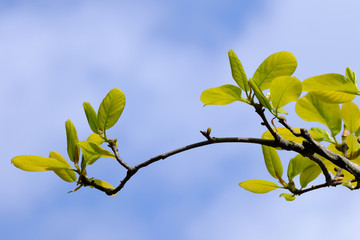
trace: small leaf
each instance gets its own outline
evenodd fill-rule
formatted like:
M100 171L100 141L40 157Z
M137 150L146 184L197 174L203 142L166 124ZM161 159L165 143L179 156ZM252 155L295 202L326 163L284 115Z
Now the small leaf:
M107 95L103 100L99 107L97 119L98 127L99 130L104 131L114 126L115 124L118 120L122 113L125 106L125 97L124 93L120 90L116 88L113 88Z
M338 104L331 104L320 101L313 93L314 92L309 92L308 94L298 100L295 107L296 113L303 119L307 121L315 121L321 123L325 125L330 129L332 136L334 136L341 131L341 113L340 108Z
M341 114L344 121L345 126L350 132L351 133L355 133L360 127L360 113L359 109L355 103L353 102L347 102L342 105Z
M242 181L244 182L239 183L239 186L243 187L246 190L255 193L265 193L269 192L278 188L282 188L284 187L279 186L275 183L269 181L263 180L253 179L255 180Z
M273 54L264 60L262 64L258 68L254 74L253 79L261 90L265 90L269 88L272 80L277 77L284 76L291 76L295 71L297 66L297 62L295 57L292 53L284 51Z
M296 176L301 173L309 166L314 164L314 162L308 158L299 154L290 160L288 167L287 176L288 174L288 179L291 180Z
M96 184L105 188L114 189L115 189L111 184L105 181L97 179L93 179L93 180ZM110 196L114 196L117 194L114 194ZM91 186L90 186L90 187L94 188Z
M62 179L65 181L70 182L74 182L77 180L75 172L72 170L70 165L69 164L62 155L55 151L51 151L49 155L49 158L55 159L67 165L69 169L58 169L54 170L55 174L56 174Z
M287 200L285 201L291 201L295 200L295 196L291 194L283 193L278 197L283 197Z
M98 135L99 134L92 133L92 135L91 133L87 139L87 141L95 143L98 145L101 145L104 141L105 140Z
M302 143L305 139L301 137L297 137L292 134L287 128L283 127L279 127L275 129L275 127L273 130L286 139L293 142ZM313 139L317 141L321 141L323 140L323 136L320 134L314 131L311 130L309 131ZM270 132L271 131L266 131L262 136L263 139L267 139L274 140L274 138ZM300 129L298 128L293 128L294 131L298 133L300 133Z
M104 149L95 143L87 141L82 141L80 142L79 143L79 147L80 146L84 156L85 162L87 165L91 165L92 164L97 160L102 157L115 158L113 153L110 152Z
M89 102L84 102L83 105L84 111L86 115L86 117L88 121L88 123L91 129L94 133L98 133L97 118L97 114Z
M270 90L271 100L274 108L277 113L278 109L284 106L290 102L295 101L300 97L302 91L302 87L301 83L297 78L288 76L284 76L282 77L278 77L273 80L271 84Z
M253 79L250 79L249 82L253 90L256 97L261 105L262 105L266 108L272 113L273 113L273 108L270 103L269 101L264 95L262 91L257 84Z
M75 127L71 121L72 120L67 120L65 123L66 132L67 140L67 149L68 155L71 161L77 163L79 159L79 155L78 142L79 142L76 129L75 128Z
M262 149L266 167L271 176L272 176L277 179L278 179L278 176L282 178L283 170L282 164L278 155L275 149L274 148L263 145L262 144Z
M241 96L241 90L240 88L233 85L228 84L217 87L208 89L202 92L200 99L204 104L205 106L208 105L224 105L229 104L235 101L245 101Z
M322 129L318 127L314 127L316 128L311 128L310 132L313 138L317 141L326 141L331 143L335 143L335 141L326 130ZM316 133L317 134L315 138L314 135L316 135L312 133ZM316 138L317 136L317 140Z
M70 169L69 165L63 162L56 159L38 156L28 155L22 155L14 158L10 162L14 164L14 166L25 171L45 171L61 169Z
M321 171L320 167L316 164L312 164L305 168L300 175L300 184L302 188L305 188L308 184L309 183L315 179L320 175Z
M355 72L350 69L352 68L348 67L347 67L345 71L346 75L347 78L352 81L355 85L356 87L357 85L357 77Z
M230 50L228 53L231 68L232 76L233 78L241 89L247 92L249 91L248 80L242 65L240 61L237 56L233 50Z
M352 134L351 134L346 137L346 143L348 147L347 154L347 158L351 160L356 158L359 154L359 143L356 136Z

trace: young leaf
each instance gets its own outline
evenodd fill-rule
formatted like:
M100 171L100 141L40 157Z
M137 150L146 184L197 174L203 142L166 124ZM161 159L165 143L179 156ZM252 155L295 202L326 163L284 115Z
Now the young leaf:
M285 201L291 201L295 200L295 196L291 194L285 193L281 193L279 197L283 197L287 200Z
M303 119L307 121L316 121L325 125L330 129L332 136L334 136L341 131L341 113L340 108L338 104L331 104L320 101L314 94L313 92L309 92L308 94L298 100L296 104L295 109L296 113Z
M231 68L232 76L233 78L241 89L247 92L249 91L248 80L242 65L240 61L237 56L233 50L230 50L228 53Z
M290 160L288 167L287 176L288 174L288 179L291 180L296 176L301 173L309 166L314 164L314 162L308 158L299 154Z
M54 171L59 177L65 181L70 182L74 182L77 180L75 172L72 169L71 171L71 167L69 164L62 155L55 151L51 151L49 155L49 158L55 159L67 165L69 169L55 169Z
M270 103L269 101L264 95L262 91L257 84L253 79L249 79L249 83L250 83L252 90L253 88L254 93L260 104L261 104L266 108L272 113L273 113L273 108Z
M113 153L110 152L104 149L95 143L87 141L82 141L78 143L81 148L82 152L84 156L85 162L87 165L91 165L92 164L97 160L102 157L115 158Z
M266 167L271 176L272 176L277 179L278 179L278 176L282 177L283 172L283 168L279 157L275 149L274 148L263 145L262 144L262 149Z
M75 128L75 127L71 121L72 120L67 120L65 123L66 132L67 140L67 150L70 160L76 163L79 159L79 153L78 142L79 142L76 129Z
M96 184L101 186L105 188L114 189L115 189L111 184L105 181L97 179L93 179L93 180ZM114 196L117 194L114 194L110 196ZM94 188L91 186L90 186L90 187Z
M28 155L22 155L14 158L10 162L14 164L14 166L25 171L45 171L61 169L70 169L69 165L63 162L56 159L38 156Z
M350 67L347 67L345 71L346 75L347 78L352 81L355 85L356 87L357 85L357 77L354 71L352 71Z
M244 188L246 190L255 193L265 193L269 192L278 188L284 188L280 186L279 186L275 183L269 181L263 180L253 179L255 180L242 181L244 182L239 183L239 186Z
M103 132L108 129L115 125L122 113L125 106L125 97L124 93L120 90L116 88L113 88L107 95L103 100L99 107L97 119L98 127Z
M350 160L355 159L359 154L359 143L356 136L352 134L351 134L346 137L346 143L348 147L347 156Z
M278 109L284 106L290 102L295 101L298 99L301 94L302 90L302 86L300 81L297 78L288 76L284 76L282 77L278 77L273 80L271 84L270 91L271 100L276 113L278 112Z
M202 92L200 99L204 104L204 106L209 105L224 105L229 104L235 101L245 101L241 96L241 90L240 88L233 85L228 84L217 87L208 89Z
M98 145L101 145L104 141L105 140L98 135L99 134L92 133L87 139L87 141L95 143Z
M91 129L94 133L98 133L97 118L97 114L89 102L84 102L83 105L84 111L86 115L86 117L88 121L88 123Z
M326 130L322 129L318 127L314 127L316 128L311 128L310 132L313 138L317 141L326 141L331 143L335 143L335 141ZM314 136L314 133L316 133L316 135L318 138L317 140Z
M272 80L277 77L284 76L291 76L295 71L297 66L297 62L295 57L292 53L284 51L273 54L264 60L262 64L258 68L254 74L253 79L261 90L265 90L269 88Z
M342 105L341 114L344 121L345 126L350 132L351 133L355 133L360 127L360 113L359 109L355 103L353 102L347 102Z
M308 184L309 183L315 179L320 175L321 171L320 167L316 164L312 164L305 168L300 175L300 184L302 188L305 188Z

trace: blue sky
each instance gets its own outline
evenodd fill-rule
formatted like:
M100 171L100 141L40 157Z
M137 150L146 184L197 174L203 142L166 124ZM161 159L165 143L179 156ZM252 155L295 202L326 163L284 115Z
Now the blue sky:
M259 64L270 54L284 50L292 52L298 58L298 68L294 75L302 80L310 76L331 72L343 73L347 65L359 73L360 35L358 24L359 1L284 1L239 1L231 0L199 1L18 1L0 1L0 105L3 116L0 121L2 127L0 173L3 196L0 200L0 239L9 239L157 239L291 239L350 238L349 224L356 222L360 210L353 204L360 200L358 193L339 188L321 190L299 197L292 203L278 198L281 190L264 195L256 195L239 188L237 184L241 181L258 178L272 180L265 168L259 146L240 144L227 144L205 147L177 155L140 171L116 197L108 197L97 191L86 188L71 194L66 193L75 186L62 181L52 173L28 173L15 168L9 163L12 157L25 154L46 156L53 149L67 157L64 122L70 118L77 128L80 139L85 139L90 133L82 107L82 102L90 101L96 109L108 91L115 87L123 90L127 99L125 110L117 125L109 131L110 137L118 138L120 154L131 166L159 154L203 139L199 131L211 126L215 137L231 136L258 137L265 131L253 110L244 104L236 103L226 106L203 106L199 99L201 92L205 89L232 82L226 51L233 48L242 61L248 76L252 75ZM111 159L101 159L89 168L89 175L117 184L125 172ZM293 114L287 118L291 125L311 127L311 123L304 122ZM282 153L284 166L290 158L290 154ZM290 104L287 110L291 113L294 105ZM337 229L333 228L335 219Z

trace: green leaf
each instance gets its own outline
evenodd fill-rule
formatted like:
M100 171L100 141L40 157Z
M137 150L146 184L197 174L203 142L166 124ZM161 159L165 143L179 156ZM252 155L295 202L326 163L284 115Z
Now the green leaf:
M352 68L348 67L347 67L345 71L346 75L347 78L352 81L357 88L357 77L355 72L350 69Z
M239 186L244 188L246 190L255 193L265 193L269 192L278 188L284 188L280 186L279 186L275 183L269 181L263 180L253 179L255 180L242 181L244 182L239 183Z
M253 79L257 84L261 90L265 90L269 88L272 80L277 77L284 76L291 76L295 71L297 66L297 62L295 57L292 53L285 51L273 54L264 60L262 64L258 68L254 74Z
M278 197L283 197L287 200L285 201L291 201L295 200L295 196L291 194L283 193Z
M316 128L311 128L310 132L313 138L317 141L326 141L331 143L335 143L335 141L326 130L322 129L318 127L314 127ZM313 133L316 133L316 137L314 137L315 134ZM316 138L317 136L317 140Z
M360 112L358 106L353 102L347 102L342 105L341 114L344 121L345 126L350 132L351 133L355 133L360 127Z
M300 184L302 188L305 188L308 184L309 183L315 179L320 175L321 171L320 167L316 164L312 164L305 168L300 175Z
M79 159L79 155L78 142L79 142L76 129L75 128L75 127L71 121L72 120L67 120L65 123L66 132L67 140L67 150L70 160L76 163L77 163Z
M302 143L305 139L301 137L297 137L292 134L287 128L283 127L277 127L279 128L274 129L276 128L272 129L286 139L293 142ZM314 131L311 130L309 131L313 139L317 141L321 141L323 140L323 136L320 134ZM266 131L262 136L263 139L267 139L274 140L274 138L270 132L271 131ZM300 129L298 128L293 128L294 131L298 133L300 133Z
M275 149L274 148L263 145L262 144L262 149L266 167L271 176L272 176L277 179L278 179L278 176L282 178L283 170L282 164L278 155Z
M93 179L92 181L93 181L98 185L104 187L104 188L115 189L111 184L105 181L97 179ZM114 196L117 194L114 194L110 196ZM89 187L93 188L92 186Z
M10 161L14 164L14 166L25 171L45 171L61 169L69 169L69 165L63 162L56 159L38 156L28 155L22 155L14 158Z
M314 92L309 92L308 94L298 100L296 104L295 109L296 113L303 119L307 121L315 121L321 123L325 125L330 129L332 136L334 136L341 131L341 113L340 108L338 104L331 104L320 101L313 93Z
M351 160L356 158L359 154L359 144L358 140L356 136L352 134L346 136L346 143L348 147L347 154L347 158L351 159Z
M97 120L98 126L99 129L104 132L106 130L114 126L115 124L118 120L122 113L125 106L125 97L124 93L120 90L116 88L114 88L109 92L100 105L98 112L98 116Z
M230 50L228 53L231 68L232 76L233 78L241 89L247 92L249 91L248 80L242 65L240 61L237 56L233 50Z
M84 111L86 115L86 117L88 121L88 123L91 129L94 133L98 133L97 118L97 114L89 102L84 102L83 105Z
M241 90L240 88L233 85L228 84L217 87L208 89L202 92L200 99L204 104L204 106L209 105L224 105L229 104L235 101L245 101L241 96Z
M252 90L253 88L254 93L260 104L264 106L266 108L272 113L273 113L273 108L270 103L269 101L264 95L262 91L257 84L253 79L249 79L249 83L250 83Z
M271 100L276 113L278 112L278 109L284 106L290 102L295 101L300 97L302 90L302 86L300 80L294 77L286 76L282 76L284 77L278 77L273 80L271 84L270 91Z
M314 164L314 162L308 158L299 154L290 160L287 171L288 179L291 180L296 176L301 173L309 166Z
M83 153L85 161L86 164L89 165L93 164L95 161L102 157L115 158L113 153L110 152L104 149L95 143L87 141L80 141L79 144Z
M74 170L72 170L70 165L65 159L62 155L55 151L51 151L49 155L49 158L55 159L67 165L69 169L55 169L54 171L59 177L65 181L70 182L75 182L77 179Z
M92 133L92 135L91 133L87 139L87 141L95 143L98 145L101 145L104 141L105 140L98 135L99 134Z
M351 95L359 95L360 93L358 89L355 84L351 80L340 74L332 73L328 73L330 74L325 74L317 76L311 77L303 81L302 86L303 84L303 91L315 91L315 94L322 100L327 102L336 103L341 103L351 101L355 96Z

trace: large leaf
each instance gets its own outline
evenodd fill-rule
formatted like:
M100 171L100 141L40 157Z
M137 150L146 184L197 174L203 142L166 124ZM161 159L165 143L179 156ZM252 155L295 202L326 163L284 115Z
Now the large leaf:
M353 99L357 96L352 94L342 92L332 91L312 91L313 94L320 100L324 102L331 103L345 103L353 100Z
M233 78L241 89L247 92L248 90L249 92L248 80L242 65L240 61L237 56L233 50L230 50L228 53L231 68L232 76Z
M38 156L28 155L22 155L16 157L11 160L15 167L19 168L25 171L45 171L61 169L70 169L69 165L63 162L56 159Z
M61 154L55 151L51 151L49 155L49 158L55 159L67 165L69 169L55 169L54 171L59 177L65 181L70 182L74 182L77 180L75 172L72 170L70 165L69 164Z
M295 71L297 66L297 62L295 57L292 53L285 51L273 54L264 60L262 64L258 68L254 74L253 79L257 84L261 90L265 90L269 88L272 80L277 77L284 76L291 76Z
M278 77L273 80L271 84L270 91L270 93L272 104L277 114L279 108L280 108L284 106L290 102L295 101L300 97L302 90L302 86L300 80L294 77L286 76L282 76L284 77Z
M314 164L314 162L308 158L299 154L290 160L288 167L287 173L289 180L291 180L296 176L301 173L309 166Z
M300 184L302 188L305 188L306 186L320 175L321 171L320 167L317 164L313 163L304 169L300 175Z
M241 96L241 90L239 87L232 85L228 84L217 87L208 89L202 92L200 99L204 104L205 106L208 105L224 105L229 104L235 101L244 101Z
M85 162L87 165L91 165L92 164L97 160L102 157L115 158L113 153L104 149L100 146L95 143L87 141L82 141L80 142L79 143L79 147L80 146L84 156Z
M269 101L265 96L262 91L257 84L253 79L250 79L249 82L253 90L256 97L261 105L262 105L266 108L272 113L273 113L273 108Z
M243 187L244 189L254 193L265 193L269 192L278 188L284 188L280 186L279 186L275 183L269 181L263 180L253 179L255 180L242 181L244 182L239 183L239 186Z
M104 131L110 128L115 125L122 113L125 106L125 97L124 93L120 90L116 88L113 88L107 95L103 100L99 107L97 119L98 127L101 131Z
M308 78L302 82L303 87L303 91L333 91L346 93L358 95L360 93L356 86L355 85L351 80L340 74L334 73L328 73L330 74L325 74Z
M71 121L72 120L67 120L65 123L66 132L67 142L67 149L68 155L71 161L76 162L78 162L79 158L79 154L78 143L79 142L76 129L75 128L75 127Z
M325 125L330 129L332 136L334 136L341 131L341 113L340 108L338 104L331 104L320 101L311 91L307 95L299 99L296 104L295 109L297 114L303 119L307 121L315 121L321 123Z
M97 114L89 102L84 102L83 105L84 111L86 115L86 117L88 121L88 123L91 129L94 133L98 133L97 118Z
M360 112L358 106L353 102L347 102L342 105L341 113L344 121L345 126L350 132L351 133L355 133L360 127Z
M283 170L282 164L278 155L275 149L274 148L262 145L262 150L266 166L267 169L271 176L272 176L277 179L278 179L278 176L282 178Z

